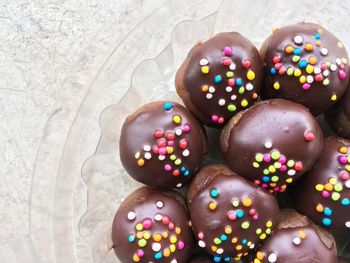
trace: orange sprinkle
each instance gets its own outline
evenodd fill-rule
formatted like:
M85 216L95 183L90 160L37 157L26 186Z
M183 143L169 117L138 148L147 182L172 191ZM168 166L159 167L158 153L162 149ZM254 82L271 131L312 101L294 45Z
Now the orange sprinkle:
M142 167L145 163L146 162L142 159L139 159L137 162L138 165Z
M323 212L324 210L323 205L322 204L318 204L316 207L316 211L319 212Z
M285 52L288 54L290 54L294 51L294 47L290 45L289 45L285 47Z
M311 65L315 65L317 61L316 57L314 56L310 56L308 60Z
M308 42L308 43L305 44L305 50L310 52L311 51L313 50L313 45L312 44Z

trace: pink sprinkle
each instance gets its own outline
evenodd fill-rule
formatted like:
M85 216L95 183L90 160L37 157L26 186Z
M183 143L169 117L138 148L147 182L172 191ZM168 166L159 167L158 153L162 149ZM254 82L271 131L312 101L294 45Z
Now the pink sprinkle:
M271 161L271 156L268 154L264 154L263 160L267 163Z
M274 66L276 70L277 70L281 69L282 65L281 63L276 63Z
M323 71L327 69L327 65L324 63L322 63L320 67L322 71Z
M318 74L315 76L315 80L319 82L323 80L324 79L322 74L320 74L322 73Z
M153 152L156 154L160 153L159 152L159 149L156 145L152 147Z
M260 182L259 180L255 180L254 182L257 186L258 184L259 186Z
M305 82L302 86L303 91L304 90L308 90L310 88L310 84L306 83Z
M329 192L327 191L322 191L322 196L325 198L329 198L330 196Z
M275 187L273 188L274 192L277 192L279 189L279 187Z
M137 253L138 257L143 257L144 255L144 251L142 250L138 250Z
M339 77L341 80L345 79L346 76L345 71L341 70L339 72Z
M219 120L217 119L219 119L217 115L212 115L212 120L215 122Z
M218 120L218 123L221 124L224 122L224 118L220 117Z
M202 240L204 238L204 234L205 233L201 232L199 233L198 234L198 238Z
M264 183L265 184L262 184L263 189L264 188L267 188L268 186L268 185Z
M343 171L343 173L342 171L340 175L342 179L342 180L346 181L347 180L350 178L349 173L345 171Z
M144 220L143 223L143 227L146 229L150 229L151 228L153 224L151 219L148 218Z
M338 67L343 70L345 69L345 65L343 64L342 64Z
M282 189L282 188L278 191L281 192L285 192L285 189Z
M280 169L280 171L284 172L287 171L287 166L283 165L282 166Z
M173 146L174 144L174 142L175 141L171 140L167 142L168 147L169 146Z
M250 209L249 214L251 215L255 215L256 214L256 210L254 209Z
M185 245L183 241L179 241L178 245L178 249L181 250L183 249Z
M257 214L253 216L253 220L258 220L258 218L259 218Z
M338 161L342 164L346 164L347 162L347 157L342 155L343 156L339 156Z
M224 46L224 54L227 56L231 56L232 54L232 49L230 47L226 46L225 48Z
M284 164L286 161L286 157L283 155L281 155L278 161L279 163Z
M182 129L183 132L189 132L190 130L190 126L186 124L186 125L183 126Z
M164 168L166 171L170 171L172 169L170 165L168 164L167 163L164 167Z
M161 155L165 155L166 153L166 149L167 148L163 147L159 149L159 154Z
M175 229L175 227L174 223L170 222L169 221L168 229L171 231Z
M283 68L283 67L279 69L278 72L279 75L283 75L285 72L286 71L285 68Z
M232 221L236 219L236 215L235 211L229 211L227 214L228 219Z

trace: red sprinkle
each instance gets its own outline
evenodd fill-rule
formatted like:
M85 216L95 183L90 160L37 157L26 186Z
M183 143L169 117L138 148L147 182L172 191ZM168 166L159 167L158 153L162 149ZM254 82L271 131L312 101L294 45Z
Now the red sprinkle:
M154 136L157 138L161 138L163 135L163 131L161 129L157 129L156 131L155 129Z
M235 79L234 78L230 78L229 80L228 78L228 85L230 86L234 86L235 84Z
M322 74L318 74L315 76L315 80L318 82L323 81L323 79L324 79Z
M167 146L166 145L166 141L163 137L161 140L160 138L157 142L157 146L160 148Z
M179 146L181 149L185 149L187 147L188 143L186 139L182 139L181 141L180 139Z
M224 118L220 117L218 120L218 123L221 124L224 122Z
M175 133L173 132L167 132L166 137L168 140L174 140L175 138Z
M248 59L246 59L242 61L242 63L243 67L248 69L248 67L249 69L251 65L251 61Z
M314 139L314 133L311 131L309 131L304 134L304 138L308 141L313 141Z
M302 162L298 161L296 162L294 167L296 171L299 171L303 169L303 165Z
M274 66L276 70L277 70L281 69L282 65L281 63L276 63Z
M223 65L226 66L230 66L231 62L231 60L227 58L226 57L223 61Z
M273 63L275 64L280 62L281 61L281 57L279 56L274 56L273 59Z
M177 169L173 171L173 176L178 176L180 172L179 171L178 169Z
M170 221L168 216L163 216L162 221L163 224L165 225L169 224Z

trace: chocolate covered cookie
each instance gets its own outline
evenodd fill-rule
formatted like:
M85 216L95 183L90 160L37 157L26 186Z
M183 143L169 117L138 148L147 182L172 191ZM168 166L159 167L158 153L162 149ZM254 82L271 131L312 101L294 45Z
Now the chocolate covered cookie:
M208 253L212 254L214 262L231 262L231 260L238 260L245 256L270 234L277 220L278 206L274 196L269 194L268 192L239 176L223 165L210 165L201 170L192 182L187 194L187 199L191 217L192 227L199 246L206 249Z
M342 97L349 79L349 75L348 54L342 42L331 33L321 26L316 24L303 22L281 28L274 32L264 43L261 49L261 54L264 60L266 77L265 89L263 91L264 98L283 98L300 103L309 108L312 113L316 115L323 113Z
M193 236L189 224L188 212L183 199L180 195L173 191L163 192L147 186L137 190L127 197L118 209L114 218L112 229L112 238L114 251L121 262L125 263L142 262L146 263L151 262L163 262L176 263L187 262L191 255L193 247Z
M320 157L313 168L297 184L293 192L294 202L296 209L308 217L314 222L324 227L334 229L342 229L350 232L350 141L329 136L326 140Z
M254 260L250 261L253 263L296 263L294 262L303 263L319 262L336 263L337 261L337 252L334 237L325 230L315 225L308 220L307 217L297 213L292 210L282 211L279 217L279 222L273 234L259 249Z
M350 80L345 94L342 98L340 102L338 103L325 114L325 118L327 122L336 133L340 136L347 139L350 139Z
M131 115L127 117L123 125L120 138L120 156L122 164L131 177L142 183L152 186L167 188L181 187L188 182L193 175L198 171L205 149L205 138L201 127L197 121L188 110L179 104L172 102L159 101L144 105Z
M321 152L323 141L323 137L321 129L309 111L302 105L290 101L279 99L260 102L249 109L235 116L227 125L224 129L221 136L221 149L223 153L226 164L236 173L252 181L273 193L274 192L284 192L288 184L293 182L312 167Z
M177 72L175 82L177 92L185 104L197 118L207 125L216 127L220 127L239 111L247 108L253 104L258 98L263 79L263 72L261 59L257 49L248 39L236 32L218 33L212 38L193 47L185 60Z

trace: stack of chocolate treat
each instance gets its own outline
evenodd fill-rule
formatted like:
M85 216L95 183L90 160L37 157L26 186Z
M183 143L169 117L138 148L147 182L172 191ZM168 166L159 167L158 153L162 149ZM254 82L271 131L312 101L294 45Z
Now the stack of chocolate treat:
M122 163L129 175L146 185L128 196L117 210L112 227L113 248L121 262L168 262L172 263L201 262L296 262L301 263L320 262L328 263L337 262L337 248L331 231L341 232L350 240L350 142L346 138L350 139L350 86L347 90L350 73L348 55L342 42L318 24L301 23L276 30L264 43L259 53L251 42L238 33L221 33L208 40L193 47L176 74L176 89L186 107L174 102L164 101L153 102L142 106L125 120L120 136L120 155ZM343 137L326 137L315 117L323 114L335 133ZM202 125L216 128L221 133L219 142L208 136ZM220 145L223 161L209 160L215 143ZM280 209L283 202L277 199L287 196L292 200L291 209ZM213 164L202 167L203 159Z

